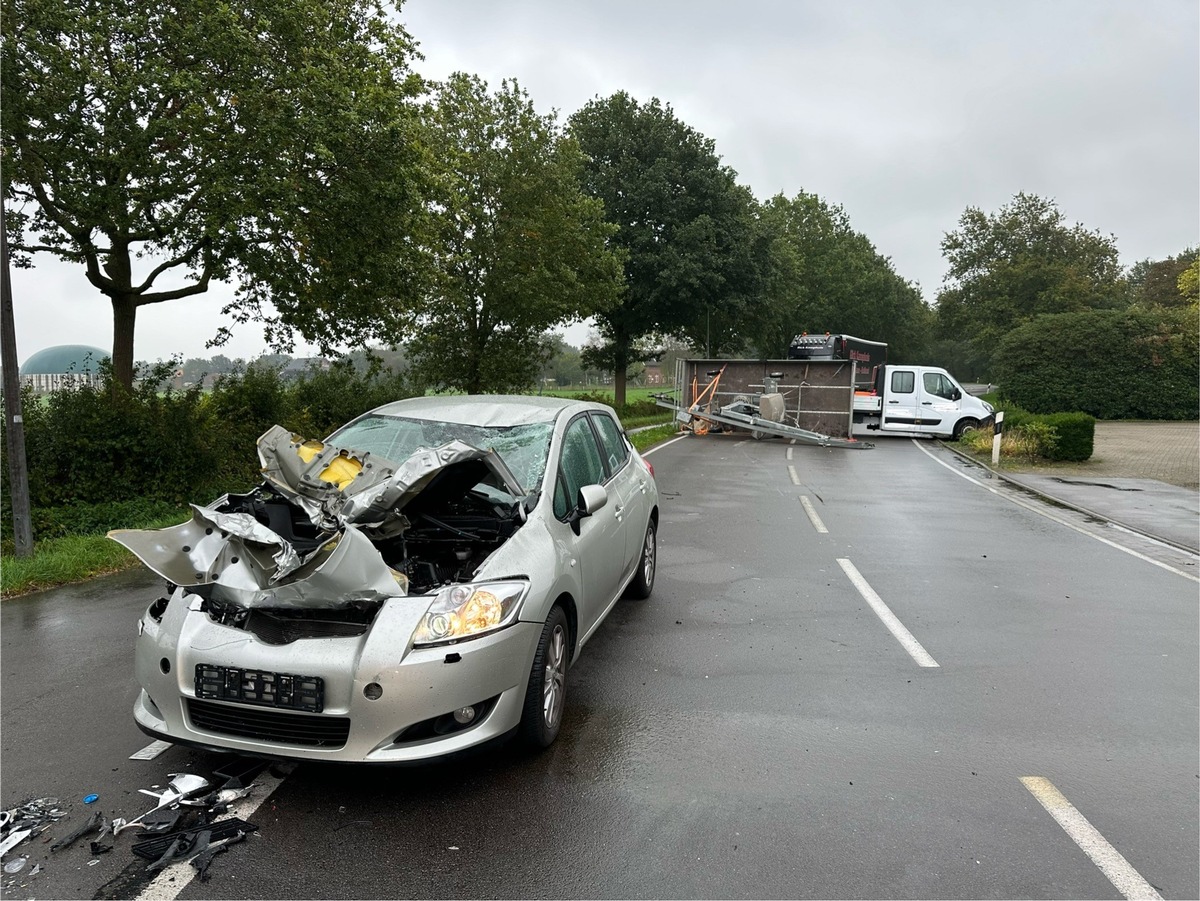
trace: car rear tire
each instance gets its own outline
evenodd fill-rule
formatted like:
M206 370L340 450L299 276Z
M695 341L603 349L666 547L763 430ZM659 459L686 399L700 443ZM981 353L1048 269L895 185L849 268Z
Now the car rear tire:
M522 717L518 730L523 743L534 749L546 748L554 742L560 730L565 702L565 687L570 655L570 632L566 614L560 606L554 605L543 628L534 656L524 703Z
M953 434L954 440L960 440L967 432L975 430L979 428L980 424L978 420L971 418L966 418L956 423Z
M648 523L638 567L633 578L628 585L625 591L625 597L636 600L643 600L650 597L654 586L657 562L656 537L656 522L652 517Z

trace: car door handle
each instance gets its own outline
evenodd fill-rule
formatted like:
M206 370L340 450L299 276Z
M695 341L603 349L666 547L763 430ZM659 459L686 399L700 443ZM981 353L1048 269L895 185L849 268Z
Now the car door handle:
M921 403L924 405L932 405L932 402L926 401Z
M624 507L621 505L617 505L614 509L615 516L619 519L623 515Z
M899 401L897 400L889 400L888 403L891 404L899 404Z

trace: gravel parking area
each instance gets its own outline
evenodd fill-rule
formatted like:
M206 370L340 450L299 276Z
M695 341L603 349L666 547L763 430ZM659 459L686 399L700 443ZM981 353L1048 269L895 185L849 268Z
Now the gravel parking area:
M1097 422L1093 455L1090 460L1079 464L1055 464L1053 470L1056 475L1085 475L1115 478L1137 478L1154 479L1168 484L1191 489L1200 489L1200 422L1149 422L1113 421ZM1028 467L1028 472L1045 473L1047 469L1040 467Z

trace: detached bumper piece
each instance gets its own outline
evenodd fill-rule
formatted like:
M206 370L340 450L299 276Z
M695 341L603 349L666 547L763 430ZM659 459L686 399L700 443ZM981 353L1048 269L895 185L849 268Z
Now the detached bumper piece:
M130 847L133 853L145 860L153 862L159 860L176 839L194 840L202 831L210 831L210 843L233 837L239 832L246 833L258 831L258 827L239 818L230 818L212 823L200 825L187 829L136 842Z
M291 745L331 749L344 747L349 737L350 717L341 717L277 712L249 706L216 703L194 699L187 699L187 712L193 726L197 730L247 739Z

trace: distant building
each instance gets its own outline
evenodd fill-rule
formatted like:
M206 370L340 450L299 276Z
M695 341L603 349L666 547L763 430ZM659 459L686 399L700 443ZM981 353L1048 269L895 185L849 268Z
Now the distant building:
M643 374L644 382L646 386L661 386L665 384L665 381L660 362L647 362L645 366Z
M19 369L21 383L31 385L35 391L42 393L57 391L65 387L75 387L84 384L94 385L99 383L101 362L110 356L109 352L97 347L84 345L61 345L43 349L31 355Z

